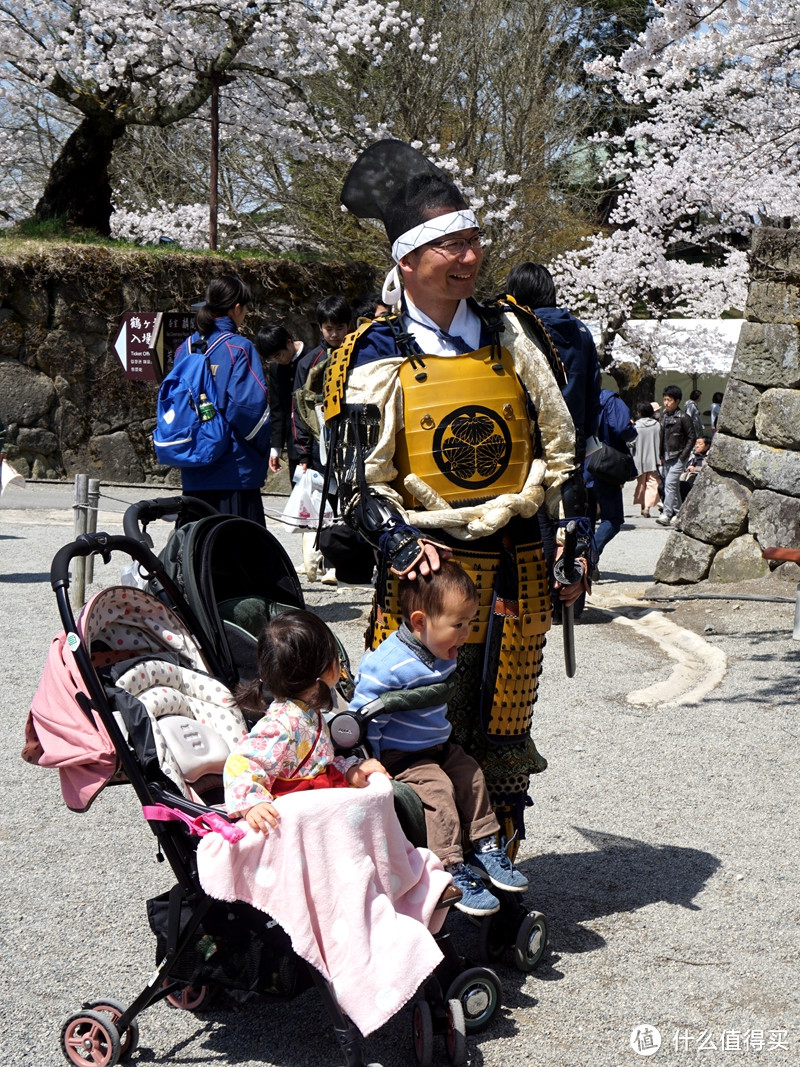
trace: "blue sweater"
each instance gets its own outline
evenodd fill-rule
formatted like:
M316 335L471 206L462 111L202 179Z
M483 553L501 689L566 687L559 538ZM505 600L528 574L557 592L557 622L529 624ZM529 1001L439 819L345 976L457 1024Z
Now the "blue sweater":
M350 704L351 710L356 711L389 690L411 689L444 681L456 668L457 660L437 659L416 639L404 623L400 630L392 633L378 648L366 654L361 662L355 682L355 692ZM443 703L435 706L378 716L369 724L367 738L376 758L382 749L398 749L404 751L418 751L447 742L452 728L446 717L447 705Z

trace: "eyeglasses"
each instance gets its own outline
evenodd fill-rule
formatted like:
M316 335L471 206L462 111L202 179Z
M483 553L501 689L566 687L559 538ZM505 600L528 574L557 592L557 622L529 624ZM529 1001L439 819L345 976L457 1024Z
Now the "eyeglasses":
M431 248L453 258L457 258L463 255L468 245L472 251L477 252L481 247L482 240L485 235L484 231L479 231L476 235L471 238L451 238L428 243L427 247Z

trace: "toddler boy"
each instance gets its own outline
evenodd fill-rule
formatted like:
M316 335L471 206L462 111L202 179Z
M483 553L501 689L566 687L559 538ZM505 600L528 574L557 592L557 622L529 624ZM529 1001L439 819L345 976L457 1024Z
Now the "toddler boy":
M369 723L367 738L374 754L394 778L410 785L424 802L428 847L439 857L463 896L454 906L469 914L479 916L495 913L501 907L496 896L474 875L465 861L462 845L462 823L474 848L468 862L497 887L522 893L527 887L527 880L513 865L499 842L499 823L492 809L483 773L477 762L449 739L452 727L447 718L447 704L443 704L378 716ZM458 563L446 559L437 571L400 584L401 627L362 659L350 707L355 711L391 690L411 689L444 681L456 670L458 649L465 643L479 603L474 583Z

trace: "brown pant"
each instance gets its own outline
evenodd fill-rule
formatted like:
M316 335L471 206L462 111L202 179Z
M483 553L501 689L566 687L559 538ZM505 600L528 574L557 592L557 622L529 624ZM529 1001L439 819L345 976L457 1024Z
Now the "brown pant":
M446 866L463 862L462 831L466 831L471 842L499 833L499 823L492 809L483 773L478 763L457 744L447 743L414 753L394 749L382 750L379 759L394 778L411 786L424 803L428 847Z

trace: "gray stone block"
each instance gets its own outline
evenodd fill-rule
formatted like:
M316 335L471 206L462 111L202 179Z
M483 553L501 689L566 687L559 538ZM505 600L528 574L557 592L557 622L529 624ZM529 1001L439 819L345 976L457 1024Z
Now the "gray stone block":
M737 538L724 548L720 549L715 556L709 572L709 580L715 582L735 582L763 578L769 571L769 564L762 556L760 547L749 532Z
M673 531L669 536L655 567L654 574L655 581L667 584L688 584L703 580L707 575L716 551L713 546L694 539L681 532Z
M121 481L140 482L144 481L144 468L127 433L122 430L111 434L93 437L89 440L87 450L89 463L87 473L91 475L96 475L108 481Z
M754 278L774 278L777 271L787 280L792 278L800 284L800 246L797 231L774 227L756 227L753 232L751 247L750 265L751 273Z
M733 477L723 477L706 463L680 511L680 530L694 539L718 546L725 545L746 530L751 490Z
M39 428L29 428L21 427L17 437L17 447L22 450L46 454L57 453L58 443L55 433Z
M800 286L789 284L783 281L765 280L752 280L748 290L746 313L749 320L764 323L792 323L800 320Z
M742 324L732 368L732 376L755 385L771 387L795 387L800 385L800 335L796 326L787 324L767 324L747 321Z
M755 441L743 441L718 432L715 436L708 462L718 472L738 475L757 489L771 489L791 496L800 497L800 453L771 447Z
M755 422L756 434L759 441L766 445L795 450L800 449L800 391L791 389L775 388L762 393Z
M755 386L731 377L726 387L717 429L734 437L753 438L755 434L755 419L762 393Z
M48 415L56 395L52 380L16 362L2 361L0 365L0 416L6 424L18 423L26 427L35 424L37 420Z
M756 538L762 548L778 546L795 548L800 546L800 499L767 490L756 490L750 498L748 527L750 534Z

